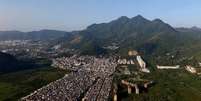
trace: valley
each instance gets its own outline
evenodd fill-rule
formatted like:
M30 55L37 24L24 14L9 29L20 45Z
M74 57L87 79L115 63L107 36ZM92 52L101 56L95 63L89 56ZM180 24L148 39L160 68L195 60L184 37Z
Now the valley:
M130 18L124 16L106 23L92 24L83 30L70 32L51 30L45 30L29 32L11 31L0 31L0 68L0 100L5 101L13 100L28 101L56 101L60 100L65 101L146 101L200 101L201 97L201 91L200 87L201 81L201 33L200 29L196 27L188 28L175 28L159 19L149 20L140 15Z

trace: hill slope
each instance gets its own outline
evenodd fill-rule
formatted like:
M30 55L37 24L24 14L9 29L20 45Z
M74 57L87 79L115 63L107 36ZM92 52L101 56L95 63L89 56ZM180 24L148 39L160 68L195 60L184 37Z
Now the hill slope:
M187 45L191 45L193 41L199 39L196 37L191 37L191 35L178 31L166 23L159 19L152 20L148 20L139 15L138 16L131 18L130 18L123 16L119 18L108 23L94 24L88 27L84 30L79 32L72 37L68 39L68 43L67 41L65 45L71 48L75 48L79 50L83 53L94 54L100 53L107 52L103 47L112 46L110 45L115 45L119 47L116 51L117 53L122 54L127 53L128 50L131 49L137 50L146 55L163 54L167 53L179 48L186 47L187 47ZM185 43L189 43L186 45Z
M44 41L48 40L52 40L63 37L68 34L70 33L64 31L50 30L41 30L39 31L26 32L14 31L0 31L0 40L40 40Z

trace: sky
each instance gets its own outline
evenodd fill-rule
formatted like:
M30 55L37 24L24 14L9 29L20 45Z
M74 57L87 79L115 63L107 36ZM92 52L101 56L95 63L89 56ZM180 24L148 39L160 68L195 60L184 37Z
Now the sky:
M175 27L190 27L194 26L201 27L201 0L0 0L0 30L10 30L29 31L45 29L63 30L66 31L81 30L92 24L97 23L109 22L110 21L116 19L121 16L127 16L131 18L137 15L141 15L147 19L152 20L156 18L159 18L165 22Z

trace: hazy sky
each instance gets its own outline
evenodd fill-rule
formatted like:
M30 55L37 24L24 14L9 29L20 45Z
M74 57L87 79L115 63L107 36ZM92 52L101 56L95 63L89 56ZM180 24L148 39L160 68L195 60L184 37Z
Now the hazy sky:
M175 27L187 27L196 26L201 27L201 0L0 0L0 30L14 30L27 31L45 29L53 29L70 31L73 30L78 30L82 29L91 24L96 23L107 22L115 19L121 16L126 16L131 17L135 16L139 14L151 20L155 18L159 18L166 22Z

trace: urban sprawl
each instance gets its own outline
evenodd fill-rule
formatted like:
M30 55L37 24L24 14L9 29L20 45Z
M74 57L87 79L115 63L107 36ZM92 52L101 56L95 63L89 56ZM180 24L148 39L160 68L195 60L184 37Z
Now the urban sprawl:
M97 57L93 56L83 56L77 55L61 57L54 57L61 53L69 52L71 50L64 49L60 49L60 45L56 45L50 50L43 46L47 46L47 43L38 41L22 40L15 40L13 41L0 41L1 51L6 53L10 53L16 55L21 53L19 52L28 53L27 56L35 57L36 58L47 57L52 59L52 67L58 68L71 71L70 73L65 75L64 77L49 84L20 99L23 101L106 101L110 100L117 101L117 95L118 87L114 82L115 76L116 71L120 71L123 70L123 74L129 75L131 74L127 66L130 65L137 67L138 72L134 74L143 73L152 73L142 56L139 55L137 51L132 50L128 52L129 59L118 56L110 56L106 57L102 56ZM139 94L141 89L139 88L139 84L136 82L131 82L125 79L121 79L120 82L127 90L128 94L134 93ZM137 78L130 78L138 81L143 82L143 88L148 89L155 81L149 80L145 80ZM180 69L181 67L180 65L176 65L172 66L156 64L158 65L154 66L158 69ZM186 71L191 73L200 75L201 74L199 69L194 67L190 65L185 66ZM201 67L201 63L197 63L200 65Z

